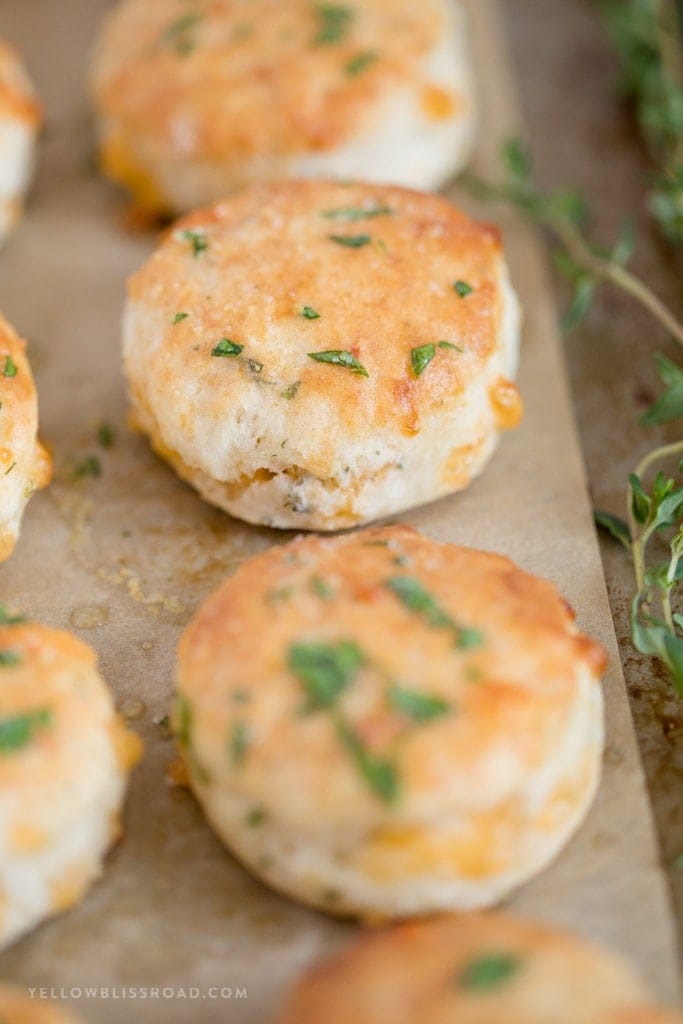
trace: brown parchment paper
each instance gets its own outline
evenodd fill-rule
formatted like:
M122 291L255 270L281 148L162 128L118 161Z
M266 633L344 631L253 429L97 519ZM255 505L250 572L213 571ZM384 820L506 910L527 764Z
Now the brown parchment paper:
M107 0L1 0L0 32L21 47L48 109L36 187L25 223L0 256L0 306L27 337L40 392L42 435L54 451L58 476L50 489L31 500L17 553L0 570L1 599L56 627L70 628L96 647L104 676L146 743L146 755L132 782L125 838L108 858L104 877L79 907L38 929L0 957L0 977L56 989L119 986L118 998L80 999L78 1009L92 1024L227 1021L244 1024L269 1021L284 989L306 964L350 938L355 931L273 895L245 873L215 840L189 793L165 782L174 747L155 721L168 712L177 637L197 605L242 558L288 538L285 534L247 527L208 507L126 429L119 351L119 323L126 275L147 258L155 238L126 231L118 198L92 172L90 127L84 81L88 50ZM403 517L435 538L502 551L527 569L553 579L578 611L580 625L606 645L612 666L605 682L608 736L602 787L586 824L553 866L509 901L516 910L574 928L629 955L659 996L673 1001L679 993L672 912L658 853L612 627L550 294L537 237L509 214L486 209L504 228L514 280L527 314L520 381L527 408L524 426L504 441L484 477L465 493ZM478 170L495 171L497 145L519 125L496 0L470 0L482 109ZM122 998L121 986L198 988L198 999ZM73 483L73 463L94 452L102 459L102 476ZM97 449L95 428L103 418L117 427L117 443L109 450ZM212 986L232 990L232 998L210 999Z

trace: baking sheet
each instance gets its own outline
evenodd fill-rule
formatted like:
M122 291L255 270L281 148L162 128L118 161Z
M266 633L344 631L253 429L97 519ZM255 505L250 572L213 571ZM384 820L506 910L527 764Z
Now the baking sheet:
M135 774L128 806L126 837L108 859L105 876L78 908L37 930L0 957L0 976L67 995L73 989L118 987L108 998L81 993L80 1012L94 1024L125 1020L253 1024L269 1020L285 987L304 965L350 937L354 930L276 897L247 875L218 844L188 792L168 785L165 772L175 753L156 721L168 712L177 637L200 600L244 557L288 536L239 524L205 505L125 427L125 402L119 355L119 322L126 275L145 259L155 239L126 231L116 196L91 171L91 139L84 87L85 58L106 0L0 0L0 32L20 46L46 103L48 118L35 193L22 230L0 255L0 306L28 338L41 399L42 436L54 450L58 477L50 489L31 500L17 553L0 571L1 597L50 625L73 629L99 651L102 671L147 746L145 760ZM673 1001L678 991L672 908L661 868L610 617L550 295L537 238L515 219L495 213L505 231L513 278L527 313L520 385L527 405L524 426L505 440L487 472L466 493L402 517L429 535L508 553L525 568L553 579L578 611L580 625L606 645L612 666L606 681L608 740L602 788L585 826L554 865L510 900L517 910L577 929L631 956L660 997ZM470 0L481 82L483 130L477 168L485 173L495 168L497 142L517 129L518 120L496 0ZM75 463L96 452L104 468L100 479L72 480ZM117 426L117 444L106 452L96 447L96 425L103 419ZM165 987L177 989L155 996L123 989ZM211 999L213 986L226 991Z

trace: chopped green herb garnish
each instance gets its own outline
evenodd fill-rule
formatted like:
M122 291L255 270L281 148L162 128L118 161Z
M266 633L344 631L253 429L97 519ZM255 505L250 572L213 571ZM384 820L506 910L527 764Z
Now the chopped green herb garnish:
M364 663L364 657L357 645L350 641L341 641L334 644L322 643L297 643L290 646L288 662L289 668L302 684L308 697L306 712L333 707L343 690L347 687L358 670Z
M175 325L187 318L191 315L187 312L177 312L174 316L172 320L172 325Z
M19 653L9 649L0 650L0 666L5 667L10 667L21 663L21 657Z
M358 249L368 245L372 240L371 236L364 234L352 236L340 235L329 235L328 238L332 241L347 248Z
M195 41L192 35L192 30L197 26L201 19L200 13L191 12L181 16L168 25L163 35L163 42L167 45L171 45L177 53L185 55L191 52L195 45Z
M366 51L357 54L348 61L345 66L345 71L348 76L354 77L360 74L379 59L379 55L371 51Z
M249 744L249 736L247 726L242 722L236 722L232 728L229 741L229 747L231 763L235 766L242 764L245 758Z
M319 597L324 600L329 600L334 594L333 588L323 579L320 577L316 576L312 578L310 583L312 591Z
M104 448L108 449L114 446L116 439L116 432L113 426L104 421L99 424L97 431L97 440L99 445Z
M399 795L399 787L397 770L393 763L383 758L377 757L366 748L357 733L346 723L342 721L336 721L337 732L341 741L351 755L358 770L374 793L382 800L387 803L393 803Z
M100 460L96 455L91 454L86 456L76 464L74 471L74 478L79 479L89 477L96 478L101 476L102 472L102 468Z
M362 365L350 352L342 350L327 350L322 352L308 353L309 358L319 362L337 365L350 369L354 373L365 377L369 377L368 371Z
M215 357L227 357L239 355L243 350L244 346L227 338L222 338L212 350L211 355Z
M473 287L465 281L461 280L457 280L453 286L455 291L461 298L465 298L473 292Z
M288 400L294 399L301 385L301 381L297 381L283 389L280 393L280 396Z
M460 972L457 979L459 986L468 990L489 991L497 989L502 985L508 982L519 969L522 961L517 957L505 954L493 953L483 956L473 961Z
M202 231L188 229L180 231L180 237L191 244L193 256L196 258L203 252L208 249L208 241L205 235Z
M3 374L5 377L12 378L17 375L18 369L11 355L7 354L5 358L5 361L3 370Z
M0 604L0 625L13 625L20 624L26 621L26 615L10 613L5 605Z
M301 316L309 320L314 320L319 319L321 315L314 309L309 306L304 306L301 312Z
M439 348L446 349L454 350L460 353L464 353L464 349L457 345L445 340L441 340L437 343Z
M434 343L430 343L411 349L411 362L414 374L418 377L423 373L426 368L436 355L436 348Z
M248 813L245 819L245 823L250 827L258 827L267 819L267 813L262 807L253 807Z
M418 580L410 577L396 577L386 581L386 586L394 592L404 606L410 610L419 613L425 617L431 626L438 627L450 626L453 621L450 615L444 611L436 601L426 590Z
M374 205L366 207L361 206L332 209L324 211L320 214L327 219L334 219L352 222L380 216L386 216L394 214L392 208L385 206Z
M389 689L389 701L392 707L417 722L428 721L448 713L451 709L451 704L439 697L395 685Z
M192 707L190 703L181 693L176 696L174 719L174 727L179 745L188 749L191 745L191 735L193 719Z
M457 646L463 650L476 648L482 646L484 639L482 631L476 628L456 626L457 634Z
M10 474L16 466L17 464L15 459L10 465L4 474L6 476Z
M483 642L483 635L480 630L461 626L451 617L425 589L419 581L413 578L400 576L387 580L385 584L398 598L406 608L423 616L431 627L438 628L446 628L451 630L454 634L456 646L462 649L468 649L480 646Z
M4 719L0 719L0 754L12 753L26 746L33 738L37 730L50 726L52 719L52 714L49 709L45 708L37 711L19 715Z
M318 31L313 41L318 45L326 45L338 43L343 40L350 28L354 15L353 10L347 6L336 4L320 3L314 6L318 20Z

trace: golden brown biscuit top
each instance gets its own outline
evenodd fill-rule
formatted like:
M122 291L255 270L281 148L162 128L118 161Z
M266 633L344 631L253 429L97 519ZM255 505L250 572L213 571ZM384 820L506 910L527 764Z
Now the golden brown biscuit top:
M102 756L103 734L109 731L120 769L129 768L139 755L138 739L125 731L114 713L110 696L97 671L95 654L91 648L68 633L27 622L0 606L0 792L21 792L24 812L49 805L51 788L61 794L60 800L69 799L69 784L76 785L89 761Z
M39 487L47 483L51 472L51 461L42 448L36 449L35 433L37 428L37 402L36 391L30 367L26 354L26 343L0 314L0 489L12 486L11 474L17 470L21 459L31 458L35 486Z
M253 187L233 198L178 221L148 264L129 281L129 296L154 312L155 327L148 368L152 390L176 392L179 384L198 401L212 394L217 414L225 413L242 389L262 391L264 401L278 403L300 445L307 434L321 455L321 476L326 474L324 428L354 439L391 423L407 434L418 433L422 419L455 405L464 388L496 349L501 329L501 250L498 230L469 218L443 198L390 187L309 182Z
M372 104L387 93L424 82L425 113L437 118L452 114L461 98L447 94L436 104L431 97L434 90L420 65L444 30L444 0L343 0L333 3L297 0L125 0L110 14L95 60L95 90L101 113L116 115L128 131L135 131L175 149L182 156L220 159L255 154L284 154L310 150L328 150L356 135Z
M523 572L502 556L436 543L406 527L384 527L332 538L306 537L247 561L202 607L180 642L179 701L175 722L191 768L221 767L221 786L228 780L257 803L264 800L299 825L348 822L353 829L376 820L378 812L415 824L452 800L463 808L499 806L552 757L577 701L579 671L596 676L604 669L603 650L575 630L571 613L551 584Z
M500 1024L564 1024L681 1024L681 1016L649 1005L641 987L621 962L563 932L498 914L475 914L405 924L383 932L376 932L309 973L296 988L277 1024L341 1024L351 1020L356 1024Z
M34 94L33 88L16 54L8 44L0 39L0 117L7 116L20 119L32 124L38 123L41 118L41 108Z

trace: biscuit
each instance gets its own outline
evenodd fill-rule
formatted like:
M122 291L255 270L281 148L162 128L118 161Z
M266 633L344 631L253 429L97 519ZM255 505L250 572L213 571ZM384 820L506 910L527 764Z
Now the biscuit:
M307 536L246 561L201 608L180 641L175 727L194 791L217 833L244 864L274 888L332 913L378 919L491 905L545 867L557 855L586 814L598 782L603 741L601 675L605 654L577 630L570 610L551 584L525 573L504 557L432 541L407 527L372 528L334 538Z
M26 344L6 320L0 314L0 561L7 559L13 550L19 535L22 516L27 502L34 491L48 485L52 472L51 460L37 438L38 420L37 395L29 363L25 352Z
M0 40L0 244L4 240L19 219L32 174L36 139L41 121L41 111L32 85L17 55L4 41Z
M474 125L474 102L463 13L458 0L348 0L334 4L301 0L196 0L189 8L186 0L123 0L106 20L93 62L93 93L98 119L101 160L104 173L130 190L138 206L152 212L183 211L221 198L233 190L253 183L295 177L325 177L389 182L415 188L435 189L465 164L471 149Z
M79 1024L79 1019L75 1018L69 1010L63 1008L57 1004L38 997L29 996L20 989L0 982L0 1019L3 1024Z
M410 922L363 938L348 949L312 970L301 980L277 1020L278 1024L346 1024L459 1024L676 1024L683 1024L682 1016L654 1006L629 967L610 954L559 929L491 913L444 917L430 922Z
M180 221L129 284L123 347L134 423L149 436L155 449L209 501L240 519L281 528L333 530L361 524L463 489L487 462L502 431L518 424L522 405L514 383L519 337L519 313L496 229L470 219L441 197L387 187L309 182L256 187Z
M21 621L2 610L0 630L0 944L7 945L46 918L76 904L101 872L103 856L120 833L120 815L128 772L140 755L139 737L127 731L114 710L111 697L97 670L94 651L69 634Z

